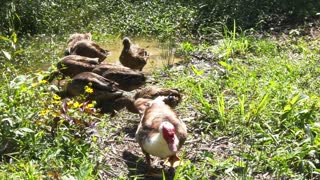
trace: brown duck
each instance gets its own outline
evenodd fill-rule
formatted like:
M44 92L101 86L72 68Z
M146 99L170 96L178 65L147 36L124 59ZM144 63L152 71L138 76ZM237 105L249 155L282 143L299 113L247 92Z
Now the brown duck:
M102 48L96 43L90 40L79 40L81 41L77 41L70 49L69 55L78 55L93 58L98 58L100 63L101 62L104 61L107 56L111 54L110 53L109 51Z
M66 95L70 97L74 96L78 96L85 93L85 90L86 86L90 87L93 91L94 92L88 93L87 99L90 100L103 101L116 99L122 96L123 92L119 89L117 87L117 83L116 83L101 76L97 74L90 72L83 72L79 74L78 74L72 78L72 80L67 84L66 91Z
M146 64L149 56L146 50L137 46L139 45L132 45L130 39L127 37L126 36L123 40L123 49L120 56L119 61L120 59L121 64L132 69L139 70L141 71Z
M163 96L168 97L164 99L165 103L168 104L171 108L175 108L181 101L182 100L182 96L179 90L175 88L162 88L155 86L149 86L140 90L135 94L134 99L137 100L138 98L153 99L154 99L160 96Z
M81 40L90 40L90 42L92 37L91 33L73 33L75 34L71 34L68 40L68 45L66 50L65 51L65 56L70 55L70 50L75 44L77 42Z
M90 58L82 56L76 55L69 55L64 57L57 63L56 68L57 66L57 71L52 72L47 79L50 82L60 74L64 75L63 76L62 79L64 79L66 77L72 77L82 72L89 72L93 70L99 63L98 58Z
M100 64L94 68L92 72L96 73L106 78L116 82L118 83L118 88L119 88L126 91L131 91L135 89L139 88L146 83L146 78L143 73L135 71L129 68L123 66L110 64Z
M164 164L173 167L179 166L180 159L177 157L177 153L184 143L187 137L187 130L186 126L182 121L178 119L176 114L170 107L170 106L164 103L166 97L160 96L153 100L148 99L140 98L135 101L135 105L141 114L141 121L136 132L136 139L140 146L143 152L146 156L146 160L149 167L151 167L151 160L150 155L156 156L162 158L168 158Z
M100 108L100 112L103 113L107 113L112 115L110 116L114 116L116 113L117 112L125 108L130 112L133 113L139 113L134 104L134 102L130 97L122 96L120 97L115 99L111 101L101 101L96 105Z
M85 94L87 95L87 100L96 100L96 108L100 109L99 113L107 113L112 115L113 117L116 113L118 111L125 108L129 111L133 113L138 113L138 110L136 108L132 99L128 97L123 95L123 91L118 88L116 83L97 74L90 72L83 72L71 78L73 79L68 83L66 87L66 91L60 92L57 94L63 98L68 97L73 97ZM85 93L86 86L90 87L93 91L90 93Z

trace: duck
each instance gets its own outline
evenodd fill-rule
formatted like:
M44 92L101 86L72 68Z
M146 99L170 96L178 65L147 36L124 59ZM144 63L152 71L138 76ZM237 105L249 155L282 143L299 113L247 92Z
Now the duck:
M182 96L180 90L176 88L164 88L156 86L148 86L137 91L135 95L134 94L134 99L136 100L140 98L150 99L154 99L160 96L164 96L168 98L165 98L165 103L169 105L171 108L175 108L181 101L182 100Z
M106 57L110 55L111 54L109 51L102 48L96 43L93 41L85 39L84 39L76 42L75 43L71 48L70 46L69 53L71 55L79 55L92 58L98 58L100 63L106 59Z
M145 75L141 72L138 72L126 67L120 65L108 64L104 63L104 64L97 65L92 71L93 72L118 83L118 88L123 90L126 91L131 91L139 88L145 84L146 83L146 79Z
M125 37L123 40L123 48L119 58L121 64L132 69L138 70L142 71L143 68L146 64L149 57L149 55L145 49L141 48L137 45L133 45L128 37Z
M60 59L60 61L56 64L57 70L53 72L47 77L45 78L48 82L52 82L58 75L62 74L63 77L60 79L65 79L65 77L69 77L71 78L78 74L82 72L90 72L100 63L98 59L99 58L91 58L78 55L69 55Z
M147 164L150 169L152 167L150 154L151 155L161 158L168 158L163 164L175 168L180 164L180 159L177 155L177 153L181 148L186 140L188 135L186 126L184 122L178 119L177 115L170 106L165 103L166 96L159 96L154 99L139 98L134 103L140 114L141 120L137 129L135 136L136 140L141 147L142 151L145 155Z
M73 98L82 95L86 95L85 98L86 101L96 101L95 107L99 113L104 114L106 113L111 115L112 117L120 110L125 108L129 111L135 113L139 113L134 105L133 99L123 94L123 91L117 88L116 83L101 76L97 74L90 72L82 72L71 79L66 86L65 90L56 93L63 99L68 98ZM92 92L86 92L86 88L92 88Z
M117 98L112 100L113 101L100 101L97 105L100 109L100 113L106 113L111 115L112 117L116 115L116 113L120 111L125 108L126 109L130 112L136 114L138 114L139 113L134 104L134 100L130 97L124 95L122 96Z
M71 60L79 62L82 62L95 65L101 64L100 63L98 58L93 58L77 55L69 55L64 57L63 56L62 60Z
M98 103L102 101L111 101L120 97L122 97L123 93L123 91L118 88L117 87L117 83L92 72L82 72L73 77L71 81L67 83L66 88L65 94L63 98L67 96L69 97L73 97L81 95L85 93L86 86L91 88L93 92L89 93L88 92L87 100L94 100L98 102Z
M75 34L71 34L69 38L67 44L68 42L67 49L66 49L64 54L65 56L70 55L70 48L72 48L76 42L77 42L81 40L90 40L91 42L92 37L91 33L73 33Z

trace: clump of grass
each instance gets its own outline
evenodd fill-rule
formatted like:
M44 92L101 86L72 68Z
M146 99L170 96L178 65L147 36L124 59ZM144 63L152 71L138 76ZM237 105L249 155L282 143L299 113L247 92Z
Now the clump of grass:
M30 179L50 177L55 178L69 177L80 178L95 178L99 171L97 164L101 155L99 146L101 134L97 133L103 124L101 119L93 115L96 111L91 104L81 99L69 100L61 101L61 98L49 90L50 86L43 78L43 74L21 75L13 79L7 74L3 74L5 79L2 83L1 95L1 120L0 136L1 144L0 155L2 174L1 172L0 177L13 178L17 177Z

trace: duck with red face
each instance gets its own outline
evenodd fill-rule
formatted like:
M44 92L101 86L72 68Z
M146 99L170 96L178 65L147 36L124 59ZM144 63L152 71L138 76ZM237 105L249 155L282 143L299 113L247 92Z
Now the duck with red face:
M172 108L163 101L168 97L160 96L153 100L141 98L137 99L135 102L136 107L141 115L141 121L138 127L136 134L136 139L146 157L147 164L151 167L151 160L150 155L156 156L162 158L168 158L164 164L172 167L176 167L179 164L180 160L177 156L177 153L180 149L184 143L187 137L187 129L185 124L179 119L178 120L176 113L171 109Z

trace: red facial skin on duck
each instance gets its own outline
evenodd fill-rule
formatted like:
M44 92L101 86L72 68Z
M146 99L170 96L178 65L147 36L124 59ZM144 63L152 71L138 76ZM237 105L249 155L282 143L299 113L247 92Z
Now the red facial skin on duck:
M170 150L174 152L178 151L177 150L177 146L175 144L175 130L173 126L173 128L171 127L164 126L163 129L163 134L164 138L166 141Z

